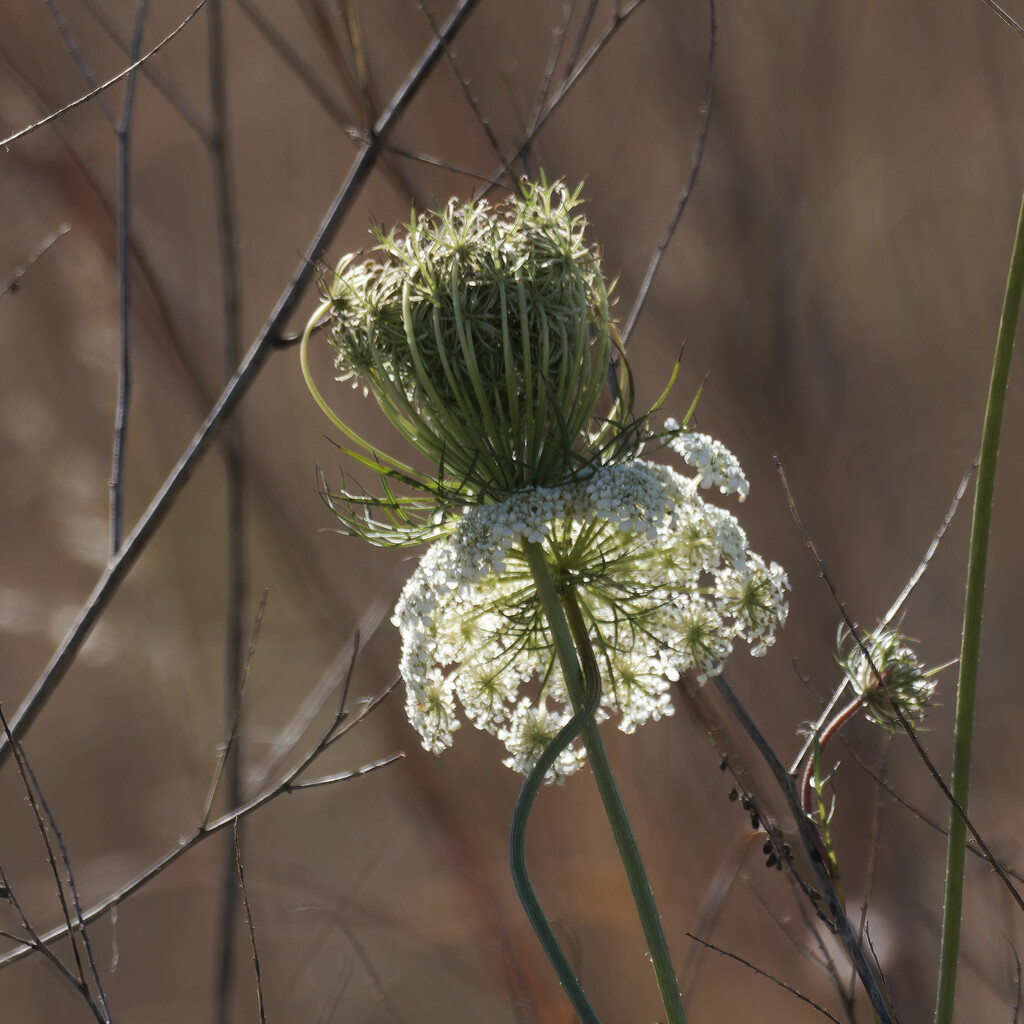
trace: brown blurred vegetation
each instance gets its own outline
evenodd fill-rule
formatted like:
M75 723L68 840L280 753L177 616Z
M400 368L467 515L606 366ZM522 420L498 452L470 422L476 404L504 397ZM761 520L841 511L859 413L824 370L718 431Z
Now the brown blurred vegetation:
M714 107L701 177L631 340L642 401L655 399L686 342L671 411L680 416L706 376L698 422L738 454L753 484L742 518L756 550L787 565L794 588L789 626L765 661L735 657L729 679L787 763L799 747L798 729L837 680L832 651L838 614L791 518L770 457L782 458L805 522L853 619L871 629L919 562L976 450L1024 165L1024 43L980 1L731 0L720 5ZM520 781L500 765L496 743L465 728L443 759L422 752L395 694L320 765L342 771L402 749L406 759L364 779L281 798L244 822L245 865L271 1021L570 1021L572 1017L515 901L505 862L506 828ZM0 282L63 222L72 228L0 302L0 701L11 716L92 589L107 556L107 486L117 378L114 133L92 102L0 153ZM67 844L85 905L111 892L196 827L224 729L225 516L223 451L208 455L24 744ZM332 518L317 495L315 463L336 479L339 459L289 348L271 357L239 413L246 472L246 634L264 588L270 590L242 716L243 783L250 788L284 727L365 617L385 612L382 627L365 635L353 682L359 699L394 677L398 642L386 618L410 559L331 534ZM787 884L750 849L727 892L715 880L748 833L701 723L682 705L675 717L608 741L678 962L689 978L688 1015L697 1024L822 1020L807 1004L687 939L710 892L725 896L708 937L837 1011L833 990L760 901L793 915ZM135 373L125 474L129 530L206 415L222 384L220 271L210 154L149 76L140 77L132 132ZM691 163L708 57L708 5L646 0L631 15L538 137L529 167L585 184L591 220L625 318ZM243 344L256 336L347 171L356 147L236 3L224 7L232 187L237 213ZM542 795L530 829L531 861L541 898L606 1021L651 1022L661 1013L633 910L591 782L581 777ZM835 831L850 905L864 894L876 812L881 822L868 921L903 1024L931 1020L945 839L877 790L849 752L840 752ZM199 847L91 930L102 976L118 1021L212 1020L223 835ZM1012 666L1024 548L1024 392L1015 373L1004 429L984 621L972 816L1000 856L1024 866L1020 669ZM559 3L488 1L476 10L452 50L504 148L521 139L562 13ZM0 12L0 131L5 136L86 91L49 11L38 0L6 0ZM1021 921L989 872L969 859L959 1019L1010 1021ZM396 129L392 144L488 175L499 165L450 65L442 60ZM392 155L362 190L328 258L368 244L367 226L407 218L411 203L470 194L473 178ZM908 608L905 627L931 665L957 656L970 503L966 502ZM357 125L364 120L338 66L347 44L331 0L264 1L259 9ZM17 774L9 763L0 777L0 862L39 929L60 922L51 880ZM357 3L376 104L385 103L434 34L414 0ZM37 956L0 971L0 1020L23 1023L89 1020L83 1004ZM126 62L96 10L127 39L135 8L125 0L64 0L60 7L87 60L103 79ZM150 66L207 125L207 15L204 11ZM943 801L903 736L887 755L891 784L922 812L944 821ZM955 672L945 672L924 739L937 766L948 775ZM257 1020L248 942L238 913L233 1020ZM162 0L146 19L146 49L188 14L187 0ZM359 431L387 436L355 390L334 396ZM860 722L847 730L851 748L877 764L884 738ZM589 40L609 22L613 5L599 3ZM0 908L0 928L18 930L10 908ZM588 5L578 3L567 51ZM294 325L314 308L308 293Z

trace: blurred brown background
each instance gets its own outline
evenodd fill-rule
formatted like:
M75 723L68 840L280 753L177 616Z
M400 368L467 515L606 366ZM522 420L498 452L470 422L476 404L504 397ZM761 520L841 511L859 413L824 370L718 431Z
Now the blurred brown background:
M741 517L756 550L787 565L794 588L789 625L765 661L735 656L729 679L786 762L819 695L838 682L832 651L838 614L792 520L770 456L782 458L803 517L854 620L873 628L919 562L976 450L1024 168L1024 41L981 2L729 0L719 6L714 108L701 176L631 341L642 402L656 398L684 341L684 365L669 410L680 416L707 374L698 422L737 452L753 484ZM282 797L245 820L242 846L271 1021L569 1022L573 1017L536 946L507 878L506 829L520 781L500 764L500 747L466 727L443 759L421 752L396 694L317 764L314 775L354 768L401 749L406 759L360 780ZM12 715L95 584L108 554L107 492L118 361L115 135L94 101L0 152L0 283L63 222L71 228L0 303L0 701ZM197 827L222 737L227 538L223 449L208 454L24 744L66 842L85 905L115 890ZM316 462L336 481L339 459L289 348L272 356L242 404L246 534L244 636L250 635L263 588L270 589L242 715L243 787L251 793L282 732L366 616L385 614L354 668L354 698L377 692L395 675L398 637L386 619L412 557L336 536L316 489ZM242 345L248 347L290 277L357 149L339 121L365 126L343 12L355 9L378 113L434 35L414 0L261 0L270 36L235 2L224 5L231 191L236 209ZM223 382L221 285L211 153L183 114L209 126L206 10L156 57L138 81L132 140L134 390L127 447L126 520L130 530L207 413ZM840 1013L831 983L785 935L807 942L784 877L765 870L755 842L728 892L714 881L748 833L703 727L683 705L675 717L608 740L698 1024L822 1020L805 1002L689 940L708 894L725 896L707 937ZM625 319L691 164L706 73L709 21L707 4L644 0L625 20L535 141L530 168L585 183L589 214ZM628 893L591 782L582 777L541 795L528 844L539 893L604 1021L652 1022L661 1012ZM114 1017L121 1021L215 1020L221 879L227 835L203 843L91 930ZM985 616L972 813L998 854L1024 865L1019 640L1024 391L1014 373L1001 450ZM945 840L902 806L883 800L869 930L904 1024L932 1019ZM483 0L451 49L503 148L522 139L563 12L562 4ZM86 91L50 10L36 0L5 0L0 11L0 132L5 136ZM959 1020L1010 1020L1021 920L989 873L970 857ZM498 162L450 64L442 60L390 138L394 146L489 176ZM327 257L368 245L367 226L407 218L411 203L471 193L475 179L392 154L362 190ZM966 502L908 608L905 627L931 665L957 656L970 509ZM53 885L18 775L9 763L0 777L0 864L37 929L60 923ZM839 751L835 834L850 904L862 899L871 855L876 788L848 751ZM0 970L0 1020L25 1023L90 1020L86 1007L39 956ZM100 79L121 70L136 8L125 0L63 0L59 10ZM943 800L903 736L888 753L892 785L917 808L944 822ZM258 1020L248 938L238 909L230 1021ZM946 671L924 737L937 766L948 775L955 672ZM151 2L144 49L178 25L190 3ZM333 397L356 428L388 440L369 403L346 389ZM287 47L341 109L334 119L282 56ZM874 765L884 743L860 722L847 729L852 748ZM580 0L571 18L555 87L591 6ZM584 53L616 12L597 3ZM11 906L2 906L0 928L20 931ZM293 321L299 327L315 304L310 291Z

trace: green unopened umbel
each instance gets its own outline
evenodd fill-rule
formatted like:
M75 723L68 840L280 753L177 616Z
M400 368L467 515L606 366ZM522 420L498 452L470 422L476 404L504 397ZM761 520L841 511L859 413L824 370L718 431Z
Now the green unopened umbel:
M609 365L613 332L597 249L584 241L585 219L578 212L579 192L543 183L523 183L521 194L494 208L482 199L465 204L453 200L442 210L415 215L403 233L379 234L378 258L358 263L356 256L345 256L328 282L321 316L326 313L339 376L372 393L395 427L468 495L495 499L527 485L549 486L562 482L580 461Z

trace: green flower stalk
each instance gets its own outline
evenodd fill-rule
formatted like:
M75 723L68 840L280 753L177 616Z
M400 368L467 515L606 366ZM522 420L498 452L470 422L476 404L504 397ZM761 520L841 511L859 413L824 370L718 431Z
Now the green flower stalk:
M625 733L672 713L668 681L691 669L701 681L720 671L738 641L763 655L786 618L788 582L782 568L751 551L736 517L701 497L712 488L743 501L749 487L736 459L718 442L670 420L655 434L647 417L633 418L631 376L612 321L597 248L587 242L578 192L541 181L496 208L479 200L413 216L404 233L379 234L375 259L344 258L324 284L325 298L306 328L301 347L303 371L316 401L354 446L349 453L380 476L385 494L325 492L345 531L385 546L432 542L400 597L393 619L401 633L407 712L426 749L439 753L451 744L463 718L500 739L507 766L528 776L512 821L509 858L524 906L582 1021L598 1021L540 909L524 868L525 824L539 784L564 780L589 760L631 885L669 1024L684 1024L685 1017L659 917L596 724L613 717ZM326 326L339 378L372 395L396 429L436 470L430 477L376 448L349 429L321 396L309 371L308 344L318 326ZM641 458L645 445L677 452L693 476ZM603 416L598 412L613 356L618 356L618 384Z

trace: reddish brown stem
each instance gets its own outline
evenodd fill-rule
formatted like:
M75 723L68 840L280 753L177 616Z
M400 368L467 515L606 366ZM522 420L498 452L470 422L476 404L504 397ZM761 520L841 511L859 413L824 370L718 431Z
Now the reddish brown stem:
M823 751L829 742L863 705L863 698L859 696L838 712L821 732L817 739L818 756ZM807 755L807 759L802 775L800 789L801 806L807 815L811 816L813 812L812 803L812 783L814 772L815 752L813 744Z

